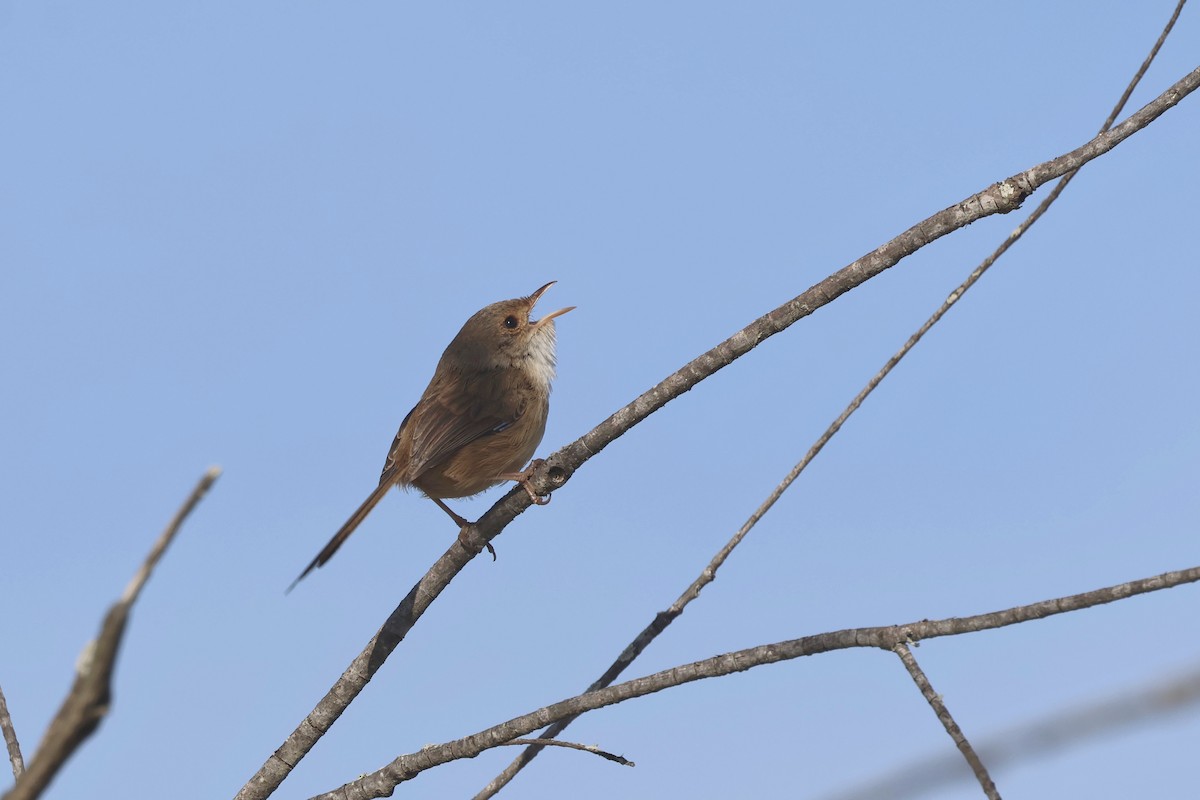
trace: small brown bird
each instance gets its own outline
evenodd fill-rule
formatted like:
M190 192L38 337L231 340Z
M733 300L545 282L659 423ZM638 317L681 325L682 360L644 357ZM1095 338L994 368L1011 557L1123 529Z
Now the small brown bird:
M544 435L552 380L555 375L555 318L575 308L563 308L534 321L530 317L534 306L553 280L526 297L493 303L478 311L468 320L443 353L431 381L415 407L406 415L392 444L378 486L291 585L289 591L310 572L326 563L393 485L417 488L441 507L461 529L470 524L444 504L443 499L469 497L506 480L519 480L537 503L539 499L521 469L528 463Z

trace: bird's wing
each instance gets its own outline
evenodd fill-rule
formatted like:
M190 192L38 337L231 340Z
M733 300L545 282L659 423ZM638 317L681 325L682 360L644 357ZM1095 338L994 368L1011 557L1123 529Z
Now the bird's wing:
M477 373L431 383L418 403L403 421L394 440L381 476L381 482L395 482L402 478L407 482L417 479L424 470L439 463L474 440L503 431L517 421L525 411L524 393L511 391L509 383L494 373ZM409 425L412 439L407 461L402 463L402 440ZM404 472L403 476L396 474L401 468Z

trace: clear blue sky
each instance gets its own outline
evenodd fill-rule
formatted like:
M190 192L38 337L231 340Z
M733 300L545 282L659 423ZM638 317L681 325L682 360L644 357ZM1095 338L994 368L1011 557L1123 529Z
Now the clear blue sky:
M569 442L698 353L919 220L1003 177L1075 147L1092 136L1169 16L1171 3L1046 4L552 3L107 3L0 2L0 432L0 532L0 681L29 756L70 681L74 659L193 483L211 463L226 470L155 574L135 612L118 668L114 712L54 786L48 797L230 797L302 718L455 534L439 509L414 494L391 494L337 557L285 598L283 589L373 486L392 437L458 326L478 307L558 280L544 307L579 306L559 323L560 367L543 454ZM1192 98L1082 174L1051 213L972 293L882 387L629 677L726 651L832 629L984 612L1194 565L1200 558L1196 214L1200 99ZM528 511L496 541L500 560L471 563L277 796L295 798L330 789L422 745L459 737L580 691L681 591L864 382L1019 219L989 219L927 249L767 343L640 425L581 470L550 506ZM575 723L568 737L627 755L635 770L566 750L542 755L505 797L817 796L952 745L894 656L856 650L781 664L612 707ZM1039 623L923 645L916 653L968 735L981 736L1195 665L1197 588L1185 588ZM1179 796L1194 789L1195 712L995 773L1001 792L1016 797ZM428 773L399 791L408 798L468 797L516 754L508 748ZM1190 8L1130 107L1136 109L1195 66L1200 24ZM474 519L501 493L456 504ZM974 796L969 783L932 797Z

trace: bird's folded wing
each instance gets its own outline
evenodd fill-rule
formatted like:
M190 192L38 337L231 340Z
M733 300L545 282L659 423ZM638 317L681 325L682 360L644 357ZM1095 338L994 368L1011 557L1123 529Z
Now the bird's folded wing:
M517 421L525 411L525 403L517 398L524 393L510 391L505 381L496 380L494 375L484 373L470 378L459 375L452 381L438 381L430 385L418 403L403 421L393 443L381 476L381 482L414 481L428 468L435 466L471 442L504 430ZM411 446L407 459L403 459L402 444L407 429L411 426ZM395 474L402 467L404 475Z

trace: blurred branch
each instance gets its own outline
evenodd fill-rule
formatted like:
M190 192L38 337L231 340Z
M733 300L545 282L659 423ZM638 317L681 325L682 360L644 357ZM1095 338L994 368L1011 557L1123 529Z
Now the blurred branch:
M669 402L769 338L885 270L927 244L984 217L1015 210L1037 188L1107 152L1162 115L1200 85L1199 67L1115 128L1068 153L1025 170L927 218L889 242L839 270L790 301L763 316L711 350L697 358L605 420L588 433L550 456L534 473L530 483L542 496L565 484L572 473L611 442ZM270 795L355 699L431 603L474 555L455 542L414 586L364 648L315 707L239 791L236 800L262 800ZM478 550L494 538L532 502L528 493L517 486L465 531Z
M17 736L7 707L5 698L2 690L0 690L0 728L5 742L11 765L14 781L19 780L24 770L24 764Z
M1200 580L1200 566L1086 592L976 616L922 621L901 625L840 630L742 650L676 667L591 692L548 706L452 742L426 746L416 753L400 756L384 767L332 791L315 796L314 800L363 800L390 796L398 785L431 768L459 759L469 758L565 718L702 679L718 677L765 665L830 651L868 646L888 650L921 640L993 629L1074 611Z
M995 768L1032 757L1043 757L1055 751L1138 723L1154 720L1192 708L1200 701L1200 668L1193 667L1191 671L1165 682L1158 677L1147 685L1123 692L1115 697L1061 711L982 740L978 749L980 756ZM964 778L960 759L947 753L929 757L885 774L866 784L827 796L826 800L895 800L916 796Z
M718 570L759 521L773 506L869 396L898 364L945 315L996 261L1032 227L1058 198L1071 180L1079 172L1077 168L1065 174L1036 208L947 298L942 304L887 362L818 438L803 457L766 498L667 611L658 613L649 625L640 632L601 676L588 687L588 692L610 685L684 610L689 603L699 597L701 590L715 579ZM1162 46L1178 18L1186 0L1179 0L1174 12L1156 42L1100 129L1100 133L1107 131L1120 113ZM487 800L511 781L541 750L536 742L519 755L475 796L474 800ZM561 720L542 734L540 738L553 739L574 721L574 717Z
M1000 800L1000 796L985 766L950 713L941 696L937 694L906 643L901 642L896 644L892 649L899 657L912 678L971 768L989 800Z
M203 476L154 545L145 560L116 603L109 609L97 638L88 643L76 664L76 677L71 690L45 734L28 768L6 796L4 800L31 800L40 796L75 750L94 732L110 709L112 678L119 649L131 610L152 571L184 522L220 474L220 468L213 467Z

